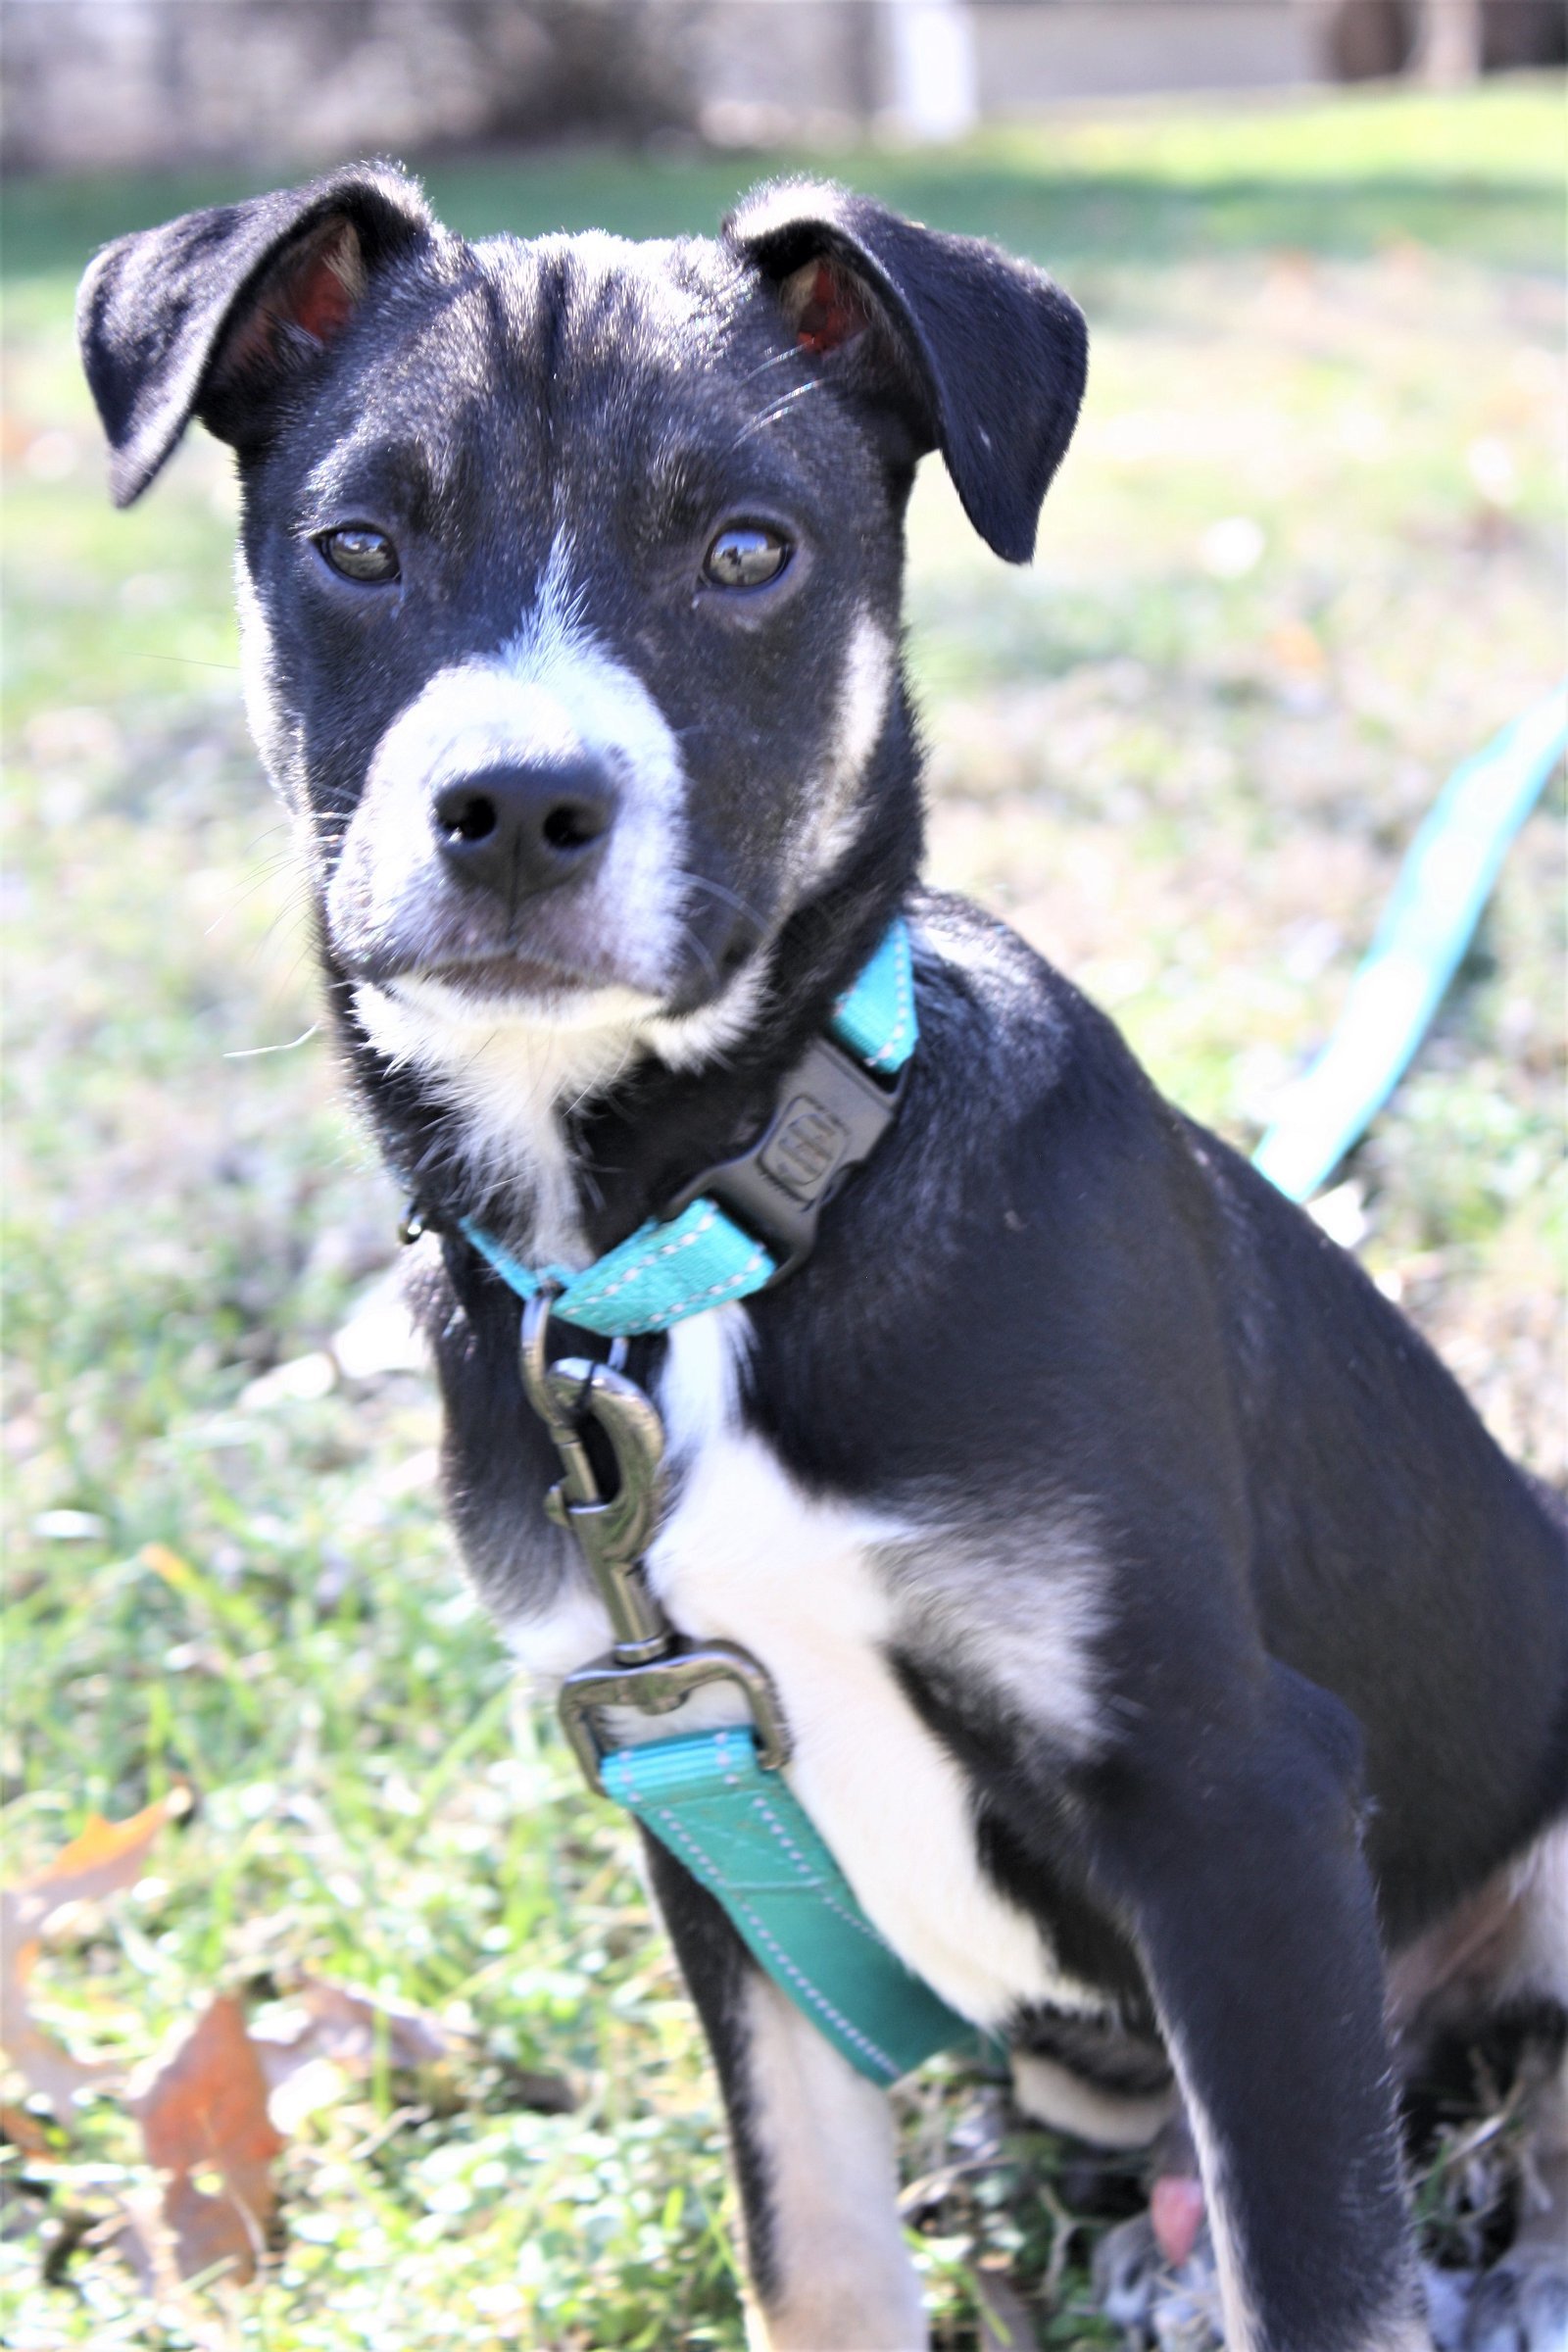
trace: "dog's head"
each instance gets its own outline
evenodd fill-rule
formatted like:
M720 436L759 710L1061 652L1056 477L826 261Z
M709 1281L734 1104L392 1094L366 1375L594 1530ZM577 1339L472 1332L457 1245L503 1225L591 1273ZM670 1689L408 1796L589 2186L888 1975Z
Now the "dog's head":
M85 278L78 315L86 368L112 446L117 500L138 497L194 416L238 451L244 505L240 575L252 721L278 787L307 828L329 959L356 991L370 1035L426 1058L481 1021L642 1030L675 1060L717 1039L789 915L869 853L913 786L897 661L903 513L916 460L940 448L973 524L1002 556L1022 562L1082 397L1086 343L1078 311L1044 275L988 245L924 229L830 186L795 183L760 190L709 240L635 245L599 234L466 243L432 220L415 184L391 170L355 167L300 189L192 216L108 247Z

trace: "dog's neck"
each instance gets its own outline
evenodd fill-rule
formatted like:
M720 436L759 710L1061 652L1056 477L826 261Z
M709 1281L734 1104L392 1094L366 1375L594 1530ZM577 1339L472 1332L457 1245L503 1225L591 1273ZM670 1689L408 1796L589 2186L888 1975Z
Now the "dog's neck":
M910 758L908 790L828 887L800 907L712 1005L680 1019L628 1013L588 1029L550 1023L476 1021L442 1073L434 1072L401 1043L395 1000L357 985L323 948L329 1007L384 1155L429 1217L449 1228L473 1218L527 1262L587 1263L656 1212L692 1177L742 1149L764 1123L785 1075L869 956L915 880L921 846L921 814Z

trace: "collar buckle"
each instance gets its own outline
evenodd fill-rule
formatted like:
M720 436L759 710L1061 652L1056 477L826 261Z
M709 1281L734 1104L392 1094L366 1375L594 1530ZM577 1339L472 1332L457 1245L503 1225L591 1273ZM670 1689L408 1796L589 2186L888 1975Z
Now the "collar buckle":
M815 1243L819 1214L851 1171L868 1159L896 1115L907 1078L907 1062L889 1083L877 1077L827 1037L815 1037L781 1085L773 1114L758 1139L744 1152L696 1175L658 1211L662 1222L677 1216L700 1196L713 1199L767 1250L778 1262L766 1288L784 1279L809 1254Z

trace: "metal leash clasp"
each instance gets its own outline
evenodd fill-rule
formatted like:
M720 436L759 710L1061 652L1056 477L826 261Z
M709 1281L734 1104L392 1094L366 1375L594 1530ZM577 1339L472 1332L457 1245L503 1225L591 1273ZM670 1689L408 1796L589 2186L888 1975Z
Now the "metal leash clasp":
M720 1682L736 1684L748 1700L761 1766L774 1770L787 1759L790 1742L777 1693L762 1665L740 1646L721 1641L691 1642L676 1634L648 1584L642 1557L659 1523L663 1499L664 1432L656 1406L623 1372L624 1345L607 1365L571 1357L548 1362L548 1328L554 1290L546 1285L526 1304L522 1321L521 1367L525 1392L555 1444L564 1474L545 1499L549 1516L575 1536L610 1618L614 1639L612 1651L564 1678L558 1704L564 1731L591 1787L605 1793L595 1711L614 1705L662 1715L678 1707L699 1688ZM590 1417L608 1440L615 1464L616 1486L608 1498L602 1494L582 1431Z

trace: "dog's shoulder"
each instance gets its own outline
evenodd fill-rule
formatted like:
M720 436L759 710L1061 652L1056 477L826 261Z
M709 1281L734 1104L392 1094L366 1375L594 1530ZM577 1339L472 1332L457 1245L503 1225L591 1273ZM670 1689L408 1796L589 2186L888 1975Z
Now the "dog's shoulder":
M1124 1148L1147 1151L1156 1130L1180 1152L1187 1149L1176 1120L1110 1017L1007 923L956 895L922 888L909 903L921 1047L909 1081L916 1094L908 1126L937 1119L947 1140L984 1148L988 1155L1010 1135L1038 1150L1051 1134L1077 1152L1095 1128L1120 1134ZM951 1114L962 1101L974 1115L956 1122ZM976 1116L985 1120L985 1137L976 1133Z
M950 1232L970 1231L995 1207L1004 1237L1078 1257L1091 1243L1097 1254L1119 1233L1125 1250L1140 1232L1171 1242L1207 1224L1217 1155L1232 1156L1165 1101L1109 1016L1011 927L956 896L924 890L910 904L921 1046L910 1075L908 1099L889 1154L937 1190L959 1187L949 1201L930 1201L930 1219Z

